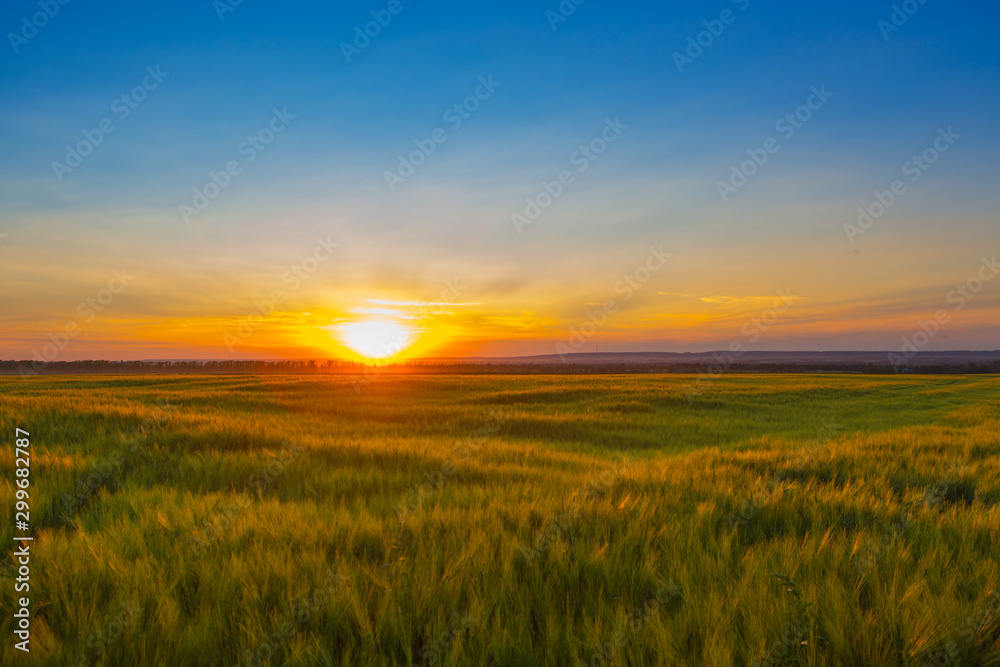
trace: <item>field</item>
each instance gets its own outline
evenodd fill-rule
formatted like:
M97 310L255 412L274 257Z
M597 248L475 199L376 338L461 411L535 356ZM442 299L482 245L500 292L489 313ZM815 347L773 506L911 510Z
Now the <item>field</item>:
M745 375L721 377L699 387L692 376L459 376L375 377L358 385L349 377L84 376L0 378L0 420L5 438L0 465L4 555L0 663L50 665L779 665L1000 665L1000 378L993 376L899 376ZM30 498L32 528L30 656L14 650L14 577L15 427L31 433Z

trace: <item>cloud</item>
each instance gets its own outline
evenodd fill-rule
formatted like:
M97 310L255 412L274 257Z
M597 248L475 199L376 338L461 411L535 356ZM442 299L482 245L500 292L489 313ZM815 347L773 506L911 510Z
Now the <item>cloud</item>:
M748 307L760 305L769 305L777 298L777 294L763 295L750 295L744 296L722 295L715 295L701 296L689 294L659 291L656 294L660 296L671 296L686 299L696 299L707 304L729 306L744 306ZM797 296L789 296L788 299L795 300L805 298Z
M420 308L423 307L449 306L476 306L482 304L476 303L434 302L410 300L411 301L400 300L378 299L365 299L366 302L378 305L395 306L403 306ZM359 312L359 309L354 310ZM398 313L400 311L393 311Z

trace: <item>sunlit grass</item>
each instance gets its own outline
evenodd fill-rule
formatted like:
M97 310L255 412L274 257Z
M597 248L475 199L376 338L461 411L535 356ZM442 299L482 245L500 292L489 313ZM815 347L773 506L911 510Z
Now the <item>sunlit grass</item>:
M694 378L674 375L573 377L386 376L358 384L350 378L102 377L0 378L3 432L22 427L32 433L32 517L37 538L32 566L32 662L63 665L84 657L91 664L246 665L254 653L275 665L372 664L752 664L779 643L773 664L923 664L947 655L954 664L996 664L1000 648L1000 379L989 377L727 376L688 401ZM12 580L3 580L0 662L14 664ZM13 451L11 437L0 455L0 508L13 517ZM112 638L106 631L129 604L143 611ZM3 523L0 539L11 545L12 525Z

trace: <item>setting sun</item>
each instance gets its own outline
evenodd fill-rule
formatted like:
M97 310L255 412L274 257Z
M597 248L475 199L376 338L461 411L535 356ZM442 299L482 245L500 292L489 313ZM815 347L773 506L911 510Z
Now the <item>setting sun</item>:
M367 359L380 360L395 356L412 345L415 341L417 332L412 328L391 320L368 320L366 321L342 324L331 328L339 340L348 348Z

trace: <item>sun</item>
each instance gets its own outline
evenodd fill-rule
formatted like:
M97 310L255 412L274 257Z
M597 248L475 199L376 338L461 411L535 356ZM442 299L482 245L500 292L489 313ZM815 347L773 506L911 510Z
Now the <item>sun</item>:
M383 360L396 356L415 342L418 332L412 328L391 320L372 319L360 322L346 323L332 327L336 335L345 346L363 357L374 360Z

